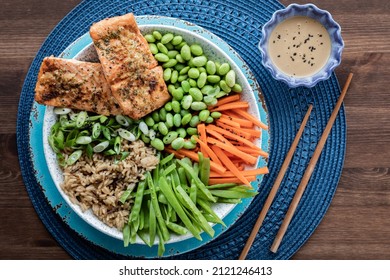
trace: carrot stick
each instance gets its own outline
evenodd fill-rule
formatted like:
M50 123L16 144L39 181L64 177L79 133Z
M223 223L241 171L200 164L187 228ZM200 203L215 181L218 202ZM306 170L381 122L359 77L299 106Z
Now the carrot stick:
M252 176L260 175L269 173L269 171L268 167L262 167L254 169L241 171L241 174L245 176L245 177ZM211 171L209 176L214 178L217 177L221 178L224 177L232 177L236 176L232 173L233 172L227 171L222 174L221 174L214 172Z
M254 164L256 163L257 159L257 158L247 154L237 149L236 147L225 144L215 139L208 137L207 140L209 143L215 145L220 148L229 152L242 159L246 162L253 165Z
M251 121L257 126L263 129L268 130L268 126L263 123L258 119L247 112L247 111L237 108L237 110L235 110L235 114L236 113L247 119Z
M253 127L253 123L250 121L245 119L234 117L230 115L223 113L219 119L219 120L223 120L226 119L235 123L239 124L240 127L252 128Z
M208 134L209 134L213 136L217 139L221 141L221 142L232 146L234 145L221 134L216 131L212 130L208 130Z
M221 128L214 125L208 125L207 128L209 130L214 130L222 134L228 138L233 139L246 145L256 150L259 150L259 147L258 147L250 141L242 137L231 132Z
M256 156L262 156L266 158L270 157L268 156L270 155L266 152L262 150L254 150L254 149L250 147L240 146L236 146L237 148L238 149L243 152Z
M240 129L236 127L232 127L223 123L218 120L216 121L216 125L227 130L231 132L239 135L249 140L251 138L251 134L243 131Z
M249 186L250 184L248 180L242 175L240 171L234 164L224 153L219 147L215 146L212 147L213 150L218 156L226 167L228 169L244 184Z
M194 161L199 162L199 158L197 153L185 149L181 149L177 151L173 151L175 150L168 148L164 148L169 152L173 152L171 153L182 155L189 158ZM226 170L226 168L212 161L210 161L210 169L221 174L223 174Z
M207 139L206 141L207 136L206 133L205 125L206 124L202 123L198 125L197 128L199 136L202 141L202 142L206 143ZM205 157L209 157L208 153L207 152L202 146L200 149L203 154Z
M225 117L221 116L222 117L218 119L218 121L226 124L236 128L240 128L241 126L238 122L232 121L234 120L227 118L229 117Z
M195 138L197 142L200 146L202 148L203 148L210 157L213 162L217 163L222 166L222 164L220 160L216 154L214 152L207 144L208 143L204 142L200 139L196 137Z
M240 96L239 94L236 94L232 95L225 97L219 99L217 103L217 106L219 106L229 103L234 102L240 100Z
M226 183L235 183L240 184L241 182L238 178L234 178L228 177L226 178L210 178L209 181L209 185L212 185ZM257 180L255 176L250 176L245 178L250 182Z
M247 128L241 127L240 129L241 131L249 133L251 136L252 137L256 138L260 138L261 134L261 131L259 130Z
M248 102L242 101L235 101L230 103L224 104L220 106L215 107L211 109L211 112L218 111L230 110L234 109L245 109L249 108L249 106Z

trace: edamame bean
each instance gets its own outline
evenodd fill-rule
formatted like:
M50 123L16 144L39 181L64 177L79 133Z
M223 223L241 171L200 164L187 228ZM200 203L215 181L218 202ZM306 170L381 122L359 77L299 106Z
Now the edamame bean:
M190 68L191 67L187 66L185 67L181 70L180 71L180 75L182 75L187 74Z
M164 105L165 110L169 112L170 111L172 110L172 104L170 101L168 102Z
M181 70L186 67L184 64L178 62L174 67L174 69L178 71L180 73Z
M169 128L173 127L174 123L173 125L173 117L172 113L167 113L166 116L166 124L168 128Z
M166 54L162 53L158 53L155 55L155 59L160 62L165 63L169 61L170 60L168 56Z
M205 85L201 90L202 93L206 95L206 94L210 94L209 93L213 88L213 86L209 85Z
M164 107L159 110L159 114L160 120L165 122L166 120L166 116L167 112L165 108Z
M152 43L149 43L149 48L152 54L154 54L154 55L158 53L159 51L156 45L157 44Z
M209 60L208 62L207 60L206 66L206 70L209 75L214 75L216 72L216 66L214 62Z
M207 77L207 81L213 84L214 84L218 83L221 79L220 76L216 75L208 75Z
M180 137L176 138L176 139L172 141L171 145L173 149L178 150L182 148L183 148L185 142L183 138L181 137Z
M207 75L207 73L206 69L202 66L200 67L198 67L199 72L202 73L206 73Z
M201 91L197 88L196 87L192 87L191 89L190 87L189 93L193 98L193 100L198 101L202 101L203 97L203 95Z
M230 93L231 91L231 89L227 84L225 80L221 80L219 84L219 85L224 92L226 93Z
M192 117L193 116L189 113L188 113L184 115L181 120L181 124L184 126L188 124L190 121Z
M210 115L206 120L205 122L208 124L212 123L214 120Z
M174 45L175 46L180 44L183 40L182 36L178 35L174 36L171 42L173 46Z
M152 147L153 147L158 150L160 151L164 150L164 144L162 140L158 138L156 138L152 140L151 143Z
M220 67L218 69L217 73L222 76L226 75L228 73L230 69L230 65L227 63L222 63Z
M157 131L158 129L158 123L155 123L152 128L153 129L150 129L148 135L150 135L150 130L151 130Z
M221 117L222 114L219 112L213 112L212 111L211 116L213 119L217 119Z
M156 41L155 37L151 34L146 34L144 37L148 43L154 43Z
M178 137L178 133L175 131L169 131L167 135L163 137L163 143L166 144L172 144L170 143Z
M196 80L195 80L191 78L188 80L188 81L191 87L196 87L197 85L197 84Z
M163 35L161 39L161 43L164 44L166 44L170 42L174 37L175 36L171 33L167 33Z
M195 111L199 111L203 110L207 108L207 106L204 102L198 101L194 101L191 105L191 109Z
M175 70L171 72L173 73L172 74L170 80L172 84L176 83L178 78L178 72L179 71Z
M191 55L191 51L189 46L188 45L184 45L181 49L180 53L182 57L185 61L189 61L190 60L192 56Z
M188 127L186 130L187 134L192 135L196 135L198 132L197 128L192 127Z
M200 110L199 117L200 121L205 122L210 115L210 111L208 110L202 110L201 112Z
M181 109L180 107L180 103L176 100L173 100L172 103L172 108L175 113L179 113Z
M207 74L204 72L202 72L202 74L201 72L197 81L197 84L198 88L203 88L205 86L207 79Z
M196 148L196 144L195 144L190 141L185 141L183 147L184 148L190 150L190 149L194 149Z
M200 122L199 117L198 115L194 115L191 120L189 124L190 124L191 127L196 127L199 123Z
M185 129L181 127L177 129L176 132L177 132L179 137L184 138L185 138L187 134Z
M182 108L186 110L189 109L193 100L193 97L190 95L185 95L181 101L181 104Z
M217 99L212 95L206 95L205 97L204 95L203 102L207 104L205 105L211 106L216 105L217 101Z
M172 96L176 99L174 100L181 101L183 97L184 91L180 86L179 88L175 89L172 94Z
M176 58L176 60L180 63L185 63L185 61L182 57L180 53L178 54L177 54L175 58Z
M141 134L141 140L145 143L147 144L150 143L150 139L147 135Z
M188 93L191 87L189 82L185 80L181 82L181 85L184 91L184 92Z
M194 45L191 45L190 49L192 54L196 56L201 56L203 54L203 50L201 46L197 44L192 44Z
M174 126L179 127L181 126L181 122L182 116L178 113L176 113L173 117L173 122Z
M226 84L231 88L235 85L236 81L236 75L234 71L235 70L231 70L226 74L225 78Z
M235 83L233 87L232 88L233 93L234 92L241 93L242 92L242 88L241 85L240 85L236 83L236 85Z
M167 47L163 44L159 42L159 43L156 44L157 47L160 52L166 55L168 55L168 51Z
M161 40L162 36L160 32L158 31L153 31L152 34L156 40Z
M180 112L180 113L182 117L187 114L191 112L190 111L186 109L182 109Z
M179 52L176 50L169 50L167 54L169 58L176 58L176 56Z
M157 111L153 111L155 112L152 112L152 117L155 122L159 122L160 120L159 115Z
M165 44L166 48L169 50L174 50L174 46L170 43L172 42L169 42Z
M171 84L169 84L167 88L168 88L168 92L172 94L175 89L175 86Z
M192 135L190 138L190 141L195 144L197 143L197 141L198 135L194 135L196 134Z
M188 76L189 75L180 75L177 80L177 82L181 82L180 83L184 81L185 80L187 80Z
M169 59L168 61L162 64L163 68L173 67L178 63L176 59Z
M163 73L163 77L164 81L169 81L171 78L172 73L172 69L170 68L166 68Z
M207 58L204 56L198 56L192 59L194 60L192 61L195 67L201 67L205 65L206 65L207 61Z
M152 127L155 123L154 119L150 116L146 116L148 117L145 117L144 121L148 127Z
M167 127L165 123L163 122L159 122L158 125L158 130L161 134L165 136L165 135L169 134L167 133L169 132Z
M200 73L198 69L196 68L190 68L188 72L188 76L193 79L197 79L199 77Z

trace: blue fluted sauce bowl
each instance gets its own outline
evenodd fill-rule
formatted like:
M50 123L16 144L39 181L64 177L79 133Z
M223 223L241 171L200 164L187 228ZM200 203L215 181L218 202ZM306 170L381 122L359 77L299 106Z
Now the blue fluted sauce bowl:
M334 70L341 62L341 57L344 46L343 40L341 36L341 28L337 22L336 23L328 11L322 10L312 4L299 5L297 4L292 4L284 9L276 11L268 22L262 27L262 37L259 43L259 49L262 55L262 63L270 72L274 79L283 81L288 84L289 87L294 88L300 86L309 87L313 87L320 81L328 79ZM302 16L311 18L318 21L324 26L328 33L330 38L331 46L329 58L323 67L318 71L309 76L297 76L289 75L280 70L273 62L269 54L269 41L272 32L277 25L286 20L296 16Z

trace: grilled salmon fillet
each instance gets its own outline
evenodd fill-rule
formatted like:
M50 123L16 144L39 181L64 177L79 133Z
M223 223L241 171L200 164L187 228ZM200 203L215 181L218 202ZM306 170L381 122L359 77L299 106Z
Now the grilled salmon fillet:
M170 98L166 85L163 79L163 70L158 64L150 50L147 42L140 32L133 14L126 14L126 15L105 19L92 25L90 29L90 35L93 41L106 78L110 86L113 95L126 115L134 119L139 119L153 111L163 106Z
M38 103L58 107L65 107L75 109L88 111L103 115L115 115L122 114L122 110L112 95L110 88L106 80L100 63L96 63L84 62L73 59L65 59L53 57L45 57L41 65L35 90L35 99Z

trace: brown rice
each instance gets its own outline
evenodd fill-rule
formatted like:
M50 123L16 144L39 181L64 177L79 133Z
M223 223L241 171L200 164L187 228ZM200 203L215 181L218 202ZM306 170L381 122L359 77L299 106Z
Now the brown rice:
M83 211L91 209L96 216L103 222L111 227L115 227L120 231L127 221L132 202L131 200L123 204L119 200L123 192L130 188L134 188L137 182L144 179L145 172L154 169L158 163L158 159L155 155L155 149L147 146L140 140L132 142L124 142L122 146L122 150L130 152L129 156L121 161L116 161L111 157L100 154L95 154L90 158L84 155L73 165L64 167L64 181L61 186L72 202L80 206Z

